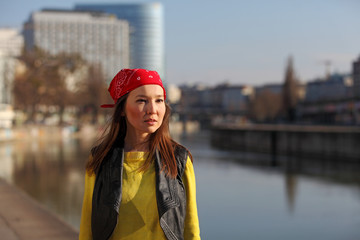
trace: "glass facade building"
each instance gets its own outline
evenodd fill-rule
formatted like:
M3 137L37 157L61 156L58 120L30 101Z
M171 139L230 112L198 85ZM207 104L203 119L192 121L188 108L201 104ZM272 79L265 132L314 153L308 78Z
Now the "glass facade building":
M164 34L163 11L163 6L159 3L142 3L140 4L78 4L75 6L75 10L96 11L101 11L116 15L118 19L123 19L129 21L130 31L130 68L144 68L158 71L161 77L165 79L164 54Z

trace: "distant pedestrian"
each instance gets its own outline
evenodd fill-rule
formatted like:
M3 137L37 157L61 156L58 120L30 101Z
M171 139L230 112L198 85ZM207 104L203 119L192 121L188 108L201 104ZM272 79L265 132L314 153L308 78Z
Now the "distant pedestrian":
M166 93L161 80L157 72L143 69L122 69L113 79L108 89L115 104L102 105L102 107L115 107L111 122L97 146L93 148L86 169L85 186L79 240L97 239L142 239L200 239L200 234L196 201L196 191L194 171L190 152L171 138L169 132L169 125L170 109L166 102Z

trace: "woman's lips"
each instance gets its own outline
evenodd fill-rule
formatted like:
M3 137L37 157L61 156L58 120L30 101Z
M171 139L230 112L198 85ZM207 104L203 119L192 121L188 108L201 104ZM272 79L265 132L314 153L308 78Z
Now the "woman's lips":
M157 121L153 119L149 119L145 120L145 124L146 123L149 125L155 125Z

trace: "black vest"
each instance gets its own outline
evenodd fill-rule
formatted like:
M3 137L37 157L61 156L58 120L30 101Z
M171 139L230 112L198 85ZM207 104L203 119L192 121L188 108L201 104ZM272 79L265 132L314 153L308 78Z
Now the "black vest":
M94 240L106 240L110 238L116 226L118 220L118 216L122 193L122 180L123 168L124 152L123 148L118 147L114 147L104 160L97 174L94 189L92 203L92 216L91 223L92 235ZM186 194L184 185L182 179L188 155L187 149L178 144L174 152L177 162L178 175L175 179L168 177L164 171L160 171L162 168L162 163L160 155L157 150L155 156L156 188L156 195L160 226L168 240L183 240L184 224L186 209Z

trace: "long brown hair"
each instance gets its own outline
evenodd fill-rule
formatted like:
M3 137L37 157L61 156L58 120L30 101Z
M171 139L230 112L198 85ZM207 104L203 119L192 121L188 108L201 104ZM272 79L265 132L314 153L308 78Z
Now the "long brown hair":
M122 148L124 145L124 140L126 133L126 122L125 117L123 114L128 93L119 99L115 107L111 121L106 128L102 136L98 141L99 143L92 151L92 155L86 165L86 170L91 173L97 173L100 167L102 162L111 149L115 144L119 144ZM149 144L149 153L150 153L142 166L139 170L144 171L149 168L154 158L156 149L158 150L162 160L162 169L160 170L167 172L165 173L173 178L177 177L177 166L174 151L175 148L178 144L171 138L169 130L169 124L171 109L169 105L165 102L166 111L165 112L163 121L160 127L155 132L151 134L148 140ZM192 158L190 152L189 154L192 161Z

